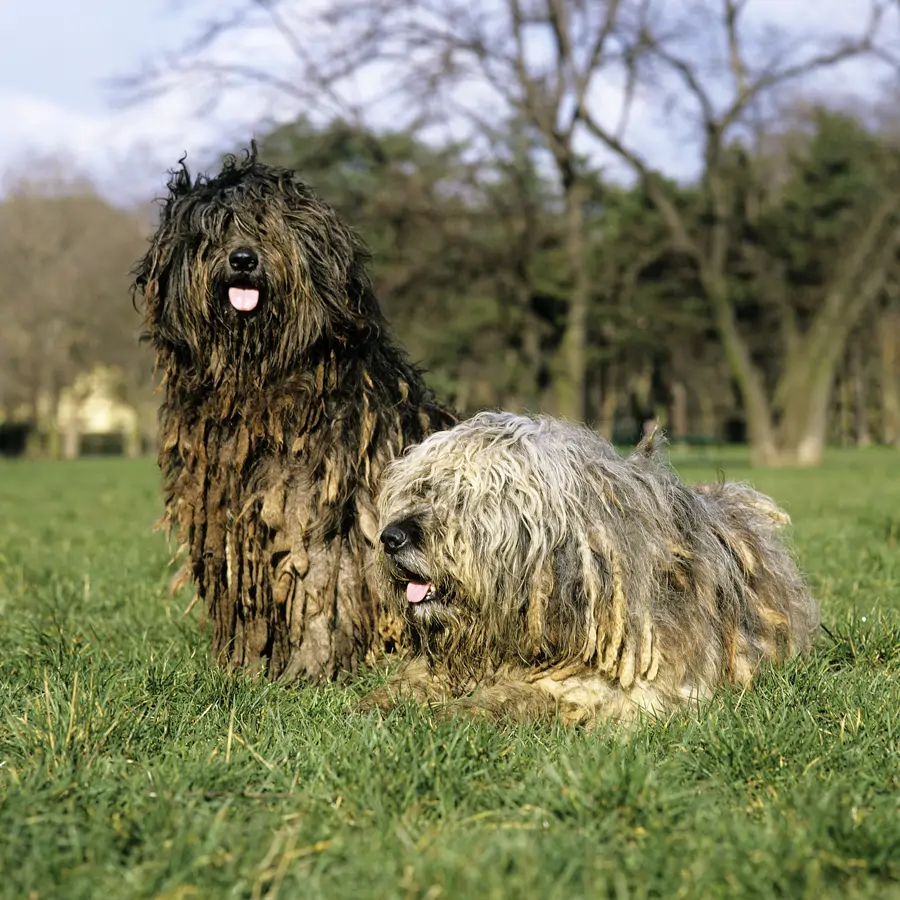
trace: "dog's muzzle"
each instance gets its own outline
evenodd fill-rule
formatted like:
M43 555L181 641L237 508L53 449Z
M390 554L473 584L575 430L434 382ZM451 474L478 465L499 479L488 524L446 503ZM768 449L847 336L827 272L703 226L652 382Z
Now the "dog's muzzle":
M389 525L381 532L380 539L385 552L395 565L404 570L404 576L397 581L406 581L406 595L409 603L418 604L434 598L434 587L431 581L419 575L414 574L408 571L403 564L403 560L396 557L406 549L410 549L413 542L413 533L401 523L394 523Z
M250 312L257 307L260 296L259 288L251 284L251 278L259 266L259 256L251 247L241 247L234 250L229 254L228 261L234 275L233 284L229 286L228 293L229 301L234 309L240 312Z

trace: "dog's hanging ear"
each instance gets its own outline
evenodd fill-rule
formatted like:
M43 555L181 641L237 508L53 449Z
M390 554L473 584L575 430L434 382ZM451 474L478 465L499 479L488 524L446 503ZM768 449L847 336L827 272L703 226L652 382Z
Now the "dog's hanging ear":
M585 624L595 620L599 607L609 600L607 585L610 577L607 562L603 556L595 550L587 551L576 535L569 535L553 552L550 561L550 588L546 594L543 648L548 655L569 660L592 656L596 649L597 633Z
M156 317L162 299L162 290L160 284L160 273L168 264L170 254L165 251L165 242L160 239L160 235L171 228L180 205L178 201L190 192L194 186L191 175L186 163L187 152L179 158L177 168L168 169L168 197L156 199L160 209L158 229L152 238L145 254L131 270L132 279L131 290L133 307L147 317Z
M166 292L174 256L172 234L178 230L178 219L183 210L183 205L174 194L162 203L160 226L150 240L149 245L144 255L131 270L132 279L132 305L144 317L146 325L157 335L161 324ZM182 171L172 173L172 180L179 184L174 190L182 190L185 183L190 184L190 175L182 160Z
M368 249L356 235L352 233L352 256L347 274L346 299L350 314L358 324L367 328L380 326L382 315L379 303L374 290L368 268L371 255Z
M146 317L152 320L157 317L162 298L159 281L159 271L164 263L158 242L154 241L145 255L132 270L133 280L131 288L133 305L136 310Z

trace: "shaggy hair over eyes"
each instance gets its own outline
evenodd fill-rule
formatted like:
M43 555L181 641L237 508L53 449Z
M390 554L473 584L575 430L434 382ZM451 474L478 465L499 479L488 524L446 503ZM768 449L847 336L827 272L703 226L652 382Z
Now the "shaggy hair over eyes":
M662 440L651 436L625 459L595 432L551 418L485 412L445 432L432 435L390 465L384 476L379 504L382 547L377 557L379 591L411 631L413 652L392 683L365 703L382 707L408 696L490 716L526 720L560 714L564 722L591 725L603 719L630 720L641 710L662 712L688 700L709 696L722 683L747 686L763 661L777 662L809 649L819 621L818 609L785 542L781 528L789 518L770 498L736 482L687 487L661 459Z

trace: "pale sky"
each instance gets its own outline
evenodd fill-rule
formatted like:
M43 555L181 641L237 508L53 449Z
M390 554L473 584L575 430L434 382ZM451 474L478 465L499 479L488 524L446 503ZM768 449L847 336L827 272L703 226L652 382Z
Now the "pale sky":
M203 7L214 1L221 9L224 0L191 0L190 4L163 0L0 0L0 34L4 47L0 59L0 177L6 178L37 160L56 154L73 161L111 195L125 197L149 196L163 188L166 170L186 151L195 164L212 159L217 152L248 141L261 114L272 108L257 102L256 96L232 97L216 119L197 115L198 96L186 86L141 107L115 108L107 80L134 72L143 62L155 59L189 33L178 7L189 6L193 16L202 16ZM759 21L776 21L801 40L817 30L858 30L869 0L750 0L750 8ZM649 156L655 156L675 174L688 163L678 154L679 139L672 125L639 110L635 127L643 130L635 138ZM848 66L829 81L814 85L820 90L838 89L874 99L884 74L864 65ZM288 118L295 112L281 98L277 106L280 118ZM892 32L898 29L896 16L888 23Z

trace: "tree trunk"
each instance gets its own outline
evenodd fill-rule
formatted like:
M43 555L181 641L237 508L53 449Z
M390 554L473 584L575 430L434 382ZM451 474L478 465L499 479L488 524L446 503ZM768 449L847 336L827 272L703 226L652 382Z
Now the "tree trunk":
M859 447L869 446L871 442L871 437L869 429L866 395L864 363L862 357L860 342L858 338L852 342L850 349L850 374L852 386L853 402L854 442Z
M705 281L725 351L744 401L754 465L771 466L811 466L820 464L826 441L829 401L837 367L846 349L848 337L860 316L884 287L886 259L891 258L900 232L894 231L876 266L861 284L842 278L828 290L822 309L808 332L798 339L793 353L786 357L774 397L770 400L735 321L725 280L707 277Z
M66 423L61 436L61 454L64 459L69 460L77 459L80 453L80 431L78 417L73 414Z
M883 244L878 246L872 226L849 257L848 270L839 275L826 293L820 312L794 353L787 358L785 370L776 390L775 405L781 412L782 454L786 464L814 465L821 461L827 430L827 413L831 388L841 357L845 353L851 332L865 310L884 289L887 266L893 261L900 235L900 229L893 229ZM879 249L873 260L864 251L870 243Z
M887 445L900 446L900 308L890 308L885 313L879 329L879 348L881 376L880 381L882 416L882 442Z
M648 363L644 363L641 367L633 372L630 379L630 392L636 405L639 409L641 416L645 416L650 412L652 388L652 368Z
M723 433L723 423L717 422L716 415L716 407L715 402L711 394L708 390L702 388L698 390L697 399L699 410L699 432L705 436L712 436L721 437Z
M612 441L614 437L616 417L619 401L618 366L611 364L606 367L603 379L598 378L592 386L591 408L589 412L595 421L595 427L598 433Z
M55 395L46 404L41 402L41 398L35 398L30 402L32 424L26 442L26 456L33 458L41 458L58 459L61 454L61 435L57 419L58 399Z
M522 312L521 338L522 342L520 353L525 374L523 378L522 393L525 407L534 410L540 408L541 398L541 390L539 382L539 374L543 359L540 343L540 333L539 326L534 316L528 308L528 296L531 292L527 285L523 289L519 301Z
M671 391L672 397L671 402L670 423L671 440L673 444L682 441L688 436L687 411L687 390L683 382L677 380L672 384Z
M731 301L727 280L723 274L706 271L700 272L726 359L737 384L743 403L753 464L765 466L778 464L780 455L776 440L771 404L766 394L762 378L753 362L748 348L739 330Z
M788 466L809 467L819 465L822 461L826 440L830 383L820 386L808 397L805 409L786 419L779 428L775 454L766 462L770 466Z
M28 410L29 427L26 435L24 453L27 458L39 458L42 454L43 437L40 427L40 405L39 394L38 390L31 390L27 406Z
M820 463L826 439L828 402L835 373L851 332L860 316L884 288L887 268L893 263L900 237L900 229L894 219L900 196L893 194L887 195L863 233L849 251L824 294L820 309L807 333L797 337L791 353L784 355L784 366L774 397L768 397L763 378L737 325L727 272L729 208L718 177L709 179L717 217L708 255L695 251L700 276L726 358L743 399L754 465L814 465ZM676 239L685 226L676 211L670 209L668 216L675 224ZM664 213L671 205L666 197L660 197Z
M125 456L129 458L138 458L141 454L141 435L139 427L137 425L124 431L123 436L123 447Z
M820 464L826 440L829 402L834 378L850 332L866 304L883 282L883 272L866 283L846 308L844 319L819 320L798 346L796 352L786 360L785 370L779 382L775 398L781 412L778 433L778 443L773 461L777 465L810 466ZM851 362L849 376L852 381L854 374Z
M557 385L557 408L560 416L582 422L585 417L587 318L590 295L590 281L587 265L584 216L585 186L577 178L571 181L565 192L566 246L571 282L569 309L566 328L562 343L562 363Z
M838 415L837 434L838 442L841 447L847 447L851 444L852 426L852 389L851 380L848 376L846 364L838 382Z

